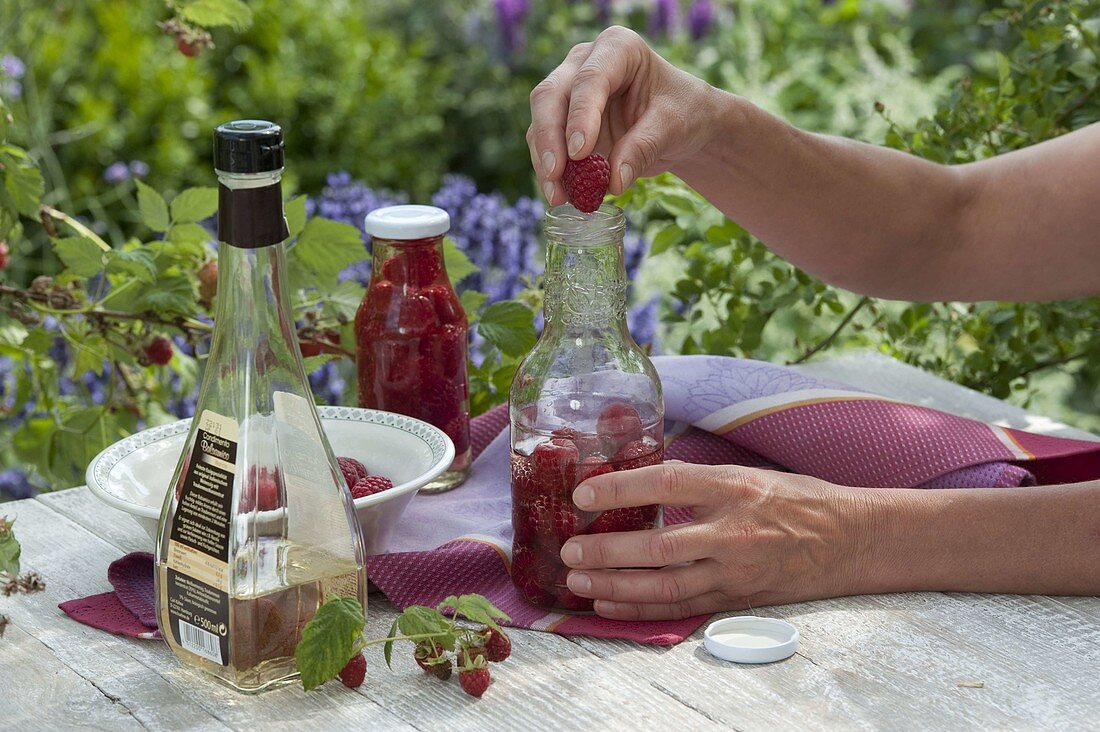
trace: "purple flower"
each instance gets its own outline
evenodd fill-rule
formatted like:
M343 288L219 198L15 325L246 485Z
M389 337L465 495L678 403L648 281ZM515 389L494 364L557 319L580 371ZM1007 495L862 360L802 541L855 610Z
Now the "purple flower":
M676 29L678 10L678 0L655 0L653 10L650 19L650 35L655 37L663 35L671 35Z
M528 0L495 0L494 4L504 50L507 56L512 56L522 49L524 40L523 29L523 23L529 10Z
M709 31L715 20L716 15L714 6L711 0L695 0L691 5L688 12L688 21L691 37L695 40L699 40L705 36Z
M103 173L104 180L109 183L120 183L126 181L131 177L131 173L130 169L126 163L121 161L117 161L106 168Z
M26 70L24 62L16 56L9 54L0 57L0 71L6 76L17 80L24 77Z
M134 160L129 163L129 172L136 178L144 178L150 173L150 166L142 160Z
M18 500L32 497L38 492L30 482L25 472L17 468L10 468L0 472L0 496L5 496Z

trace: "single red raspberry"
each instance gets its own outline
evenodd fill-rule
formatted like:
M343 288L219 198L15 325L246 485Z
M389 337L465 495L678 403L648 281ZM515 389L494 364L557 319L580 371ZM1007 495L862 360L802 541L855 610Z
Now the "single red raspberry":
M609 510L602 513L591 523L584 533L589 534L594 534L633 531L657 528L658 508L655 504L647 506L631 507Z
M200 43L188 41L184 36L180 36L177 40L177 48L179 52L188 57L197 57L202 53L204 46Z
M450 678L452 671L452 661L446 657L444 649L440 643L423 640L416 644L414 651L414 658L419 666L426 672L442 680L446 680Z
M201 266L197 273L197 278L199 282L199 295L202 302L208 305L212 302L217 293L218 275L218 265L216 261L208 261Z
M443 261L434 243L419 244L414 242L402 243L401 250L385 261L381 270L384 278L400 285L408 285L419 288L428 286L440 279L443 274ZM432 240L420 240L426 242Z
M636 409L632 406L623 402L610 402L602 410L597 421L597 431L607 444L609 455L615 453L625 444L631 441L640 439L643 435L643 427L641 419Z
M422 335L438 328L439 323L434 306L429 298L421 294L411 294L399 299L397 322L397 330L403 335Z
M582 460L578 469L578 484L590 478L609 473L614 471L614 467L600 456L592 455Z
M339 672L339 677L342 683L349 688L357 688L362 685L365 677L366 667L366 660L363 654L359 653L347 662L346 666Z
M563 485L565 489L571 489L575 480L576 466L579 461L579 451L574 442L565 438L553 438L549 441L539 444L533 452L532 456L537 475L536 479L540 486L552 491L559 491Z
M466 317L458 297L450 287L443 285L432 285L424 288L421 292L429 297L434 304L439 321L444 324L457 324L466 322Z
M660 447L651 441L648 442L644 439L638 439L629 442L621 447L613 459L616 470L628 470L662 463L663 451Z
M512 557L511 574L513 582L523 598L528 602L539 607L549 607L555 603L554 584L558 570L538 553L528 546L514 545Z
M357 483L360 478L368 477L369 473L361 461L347 456L337 458L338 465L344 477L349 489Z
M369 475L358 480L351 489L352 495L354 499L361 498L376 494L394 487L392 481L388 478L376 475Z
M0 240L0 270L5 269L9 263L10 259L10 250L6 242Z
M459 681L462 688L466 693L479 698L484 694L491 681L490 673L488 667L476 667L478 668L465 669L460 672L459 677Z
M577 447L580 457L585 458L595 454L600 453L603 447L603 442L599 436L583 433L570 427L556 429L552 432L553 436L572 440Z
M170 362L173 354L172 342L166 337L158 334L145 344L144 349L144 353L150 362L156 365L165 365Z
M601 155L595 153L579 161L567 160L562 180L568 200L579 210L585 213L591 213L597 210L602 203L610 183L610 167L608 161Z
M495 662L500 662L505 660L509 657L512 647L510 639L503 631L492 628L486 629L487 637L485 643L485 654L488 661Z

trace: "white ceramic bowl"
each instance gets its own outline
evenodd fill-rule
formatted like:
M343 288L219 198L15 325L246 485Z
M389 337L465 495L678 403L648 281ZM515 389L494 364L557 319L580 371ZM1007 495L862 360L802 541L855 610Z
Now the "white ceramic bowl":
M322 406L317 408L325 431L335 455L353 457L364 463L370 473L388 477L395 483L392 489L353 501L368 554L385 553L395 524L416 492L447 469L454 459L454 445L445 433L428 423L398 414L361 408ZM131 515L155 541L159 516L170 477L176 466L190 426L190 419L148 429L124 439L107 448L93 459L86 471L87 485L94 495L106 503Z

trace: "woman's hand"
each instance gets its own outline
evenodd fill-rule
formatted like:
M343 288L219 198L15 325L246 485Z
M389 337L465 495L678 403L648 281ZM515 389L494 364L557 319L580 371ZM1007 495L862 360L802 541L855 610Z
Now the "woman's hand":
M575 594L594 599L597 614L626 621L677 618L728 610L852 594L863 590L855 584L864 571L866 548L871 538L864 491L837 486L809 477L740 467L669 464L607 474L586 481L574 490L574 503L583 510L596 511L652 504L693 507L694 521L652 530L572 537L562 548L560 557L570 568L567 585Z
M605 156L611 165L610 191L619 194L637 177L654 175L671 169L697 155L715 129L713 122L718 113L712 98L716 91L700 79L678 69L657 55L636 32L620 27L611 27L602 32L594 42L576 45L559 67L533 89L530 97L532 122L526 136L534 168L546 197L553 206L566 200L560 181L567 159L579 160L597 151Z

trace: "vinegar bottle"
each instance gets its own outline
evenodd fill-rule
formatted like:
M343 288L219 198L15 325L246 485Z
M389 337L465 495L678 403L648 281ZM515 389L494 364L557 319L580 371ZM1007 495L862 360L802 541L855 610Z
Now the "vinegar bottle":
M303 628L325 601L339 594L367 602L363 542L349 492L321 426L303 366L288 291L285 241L288 237L281 192L284 150L281 128L271 122L245 120L219 125L214 134L215 167L219 182L219 277L215 326L195 415L162 510L156 556L156 599L160 632L180 661L206 671L242 692L257 692L297 676L294 651Z

